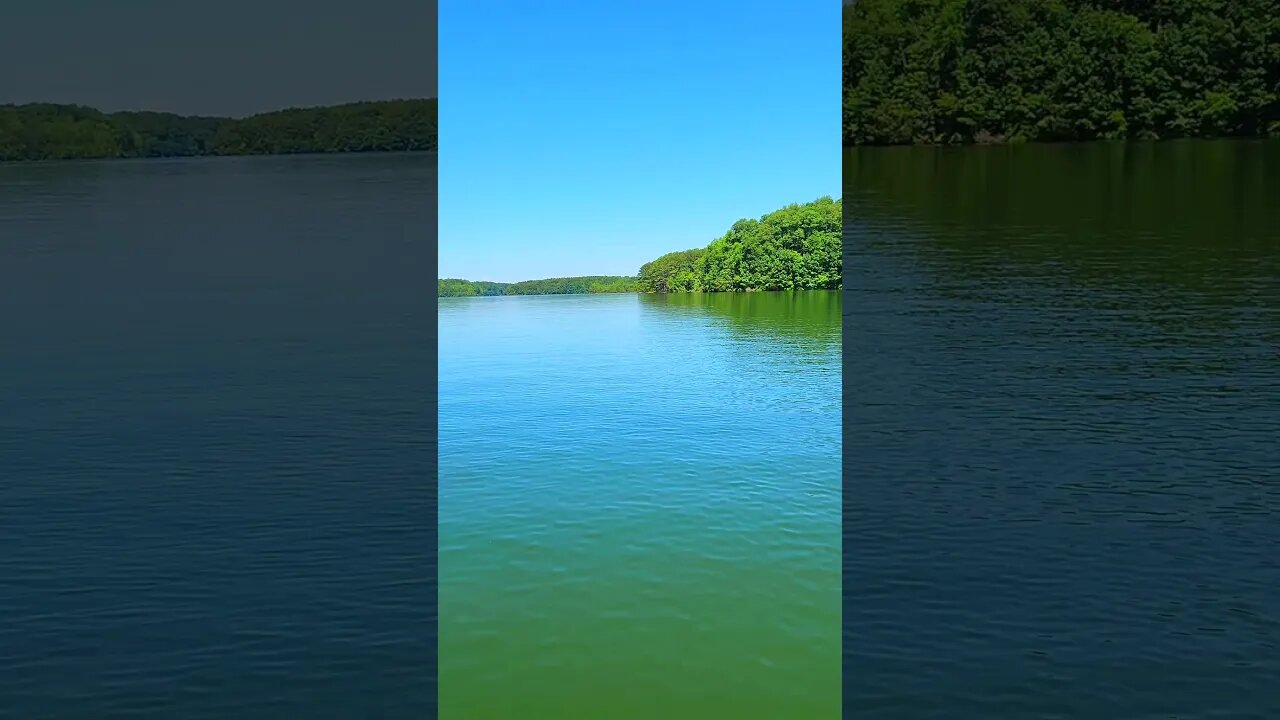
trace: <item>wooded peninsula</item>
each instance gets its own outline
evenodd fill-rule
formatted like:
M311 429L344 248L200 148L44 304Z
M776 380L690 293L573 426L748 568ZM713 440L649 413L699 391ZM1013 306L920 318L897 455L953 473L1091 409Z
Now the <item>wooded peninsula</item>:
M842 277L841 202L825 196L811 203L790 205L759 218L738 220L725 235L703 248L669 253L641 266L637 276L595 276L526 281L515 283L480 282L457 279L439 279L438 297L643 292L710 292L839 289Z
M187 116L155 112L104 112L84 106L49 104L0 105L0 161L74 159L187 157L191 156L361 152L432 151L437 148L437 102L434 98L354 103L327 107L293 108L241 118Z
M858 0L843 6L843 139L845 145L1140 139L1280 135L1280 0L878 0Z

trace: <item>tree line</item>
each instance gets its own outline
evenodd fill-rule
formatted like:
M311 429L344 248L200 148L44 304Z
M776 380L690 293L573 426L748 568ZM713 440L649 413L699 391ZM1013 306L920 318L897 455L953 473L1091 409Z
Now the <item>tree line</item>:
M860 0L843 6L843 138L845 144L950 143L1280 135L1280 0Z
M790 290L840 288L842 275L841 201L824 197L810 203L793 204L756 219L739 220L721 237L704 248L669 253L641 266L638 276L640 291L648 292Z
M454 279L438 279L438 297L460 297L514 295L579 294L636 292L638 288L636 278L623 276L582 276L522 281L513 283L503 283Z
M104 112L83 106L52 104L0 105L0 160L28 160L173 157L215 155L412 151L435 150L437 146L437 101L433 99L364 102L326 107L288 109L241 118L187 116L155 112Z
M755 219L738 220L725 235L703 248L669 253L641 266L637 277L601 276L545 279L511 283L478 282L459 279L438 279L438 297L644 292L649 293L840 289L842 282L841 201L824 197L809 203L790 205Z

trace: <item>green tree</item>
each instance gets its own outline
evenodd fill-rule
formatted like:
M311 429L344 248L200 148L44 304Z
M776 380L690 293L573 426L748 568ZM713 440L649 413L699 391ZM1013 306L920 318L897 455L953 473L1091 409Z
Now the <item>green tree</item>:
M642 266L639 275L640 289L649 292L706 291L715 292L761 290L830 289L842 286L841 201L825 197L806 204L793 204L766 215L759 219L743 219L735 223L724 236L714 241L704 250L694 250L668 254Z
M643 265L638 273L638 284L641 291L649 292L696 291L702 289L696 264L704 252L703 248L669 253Z

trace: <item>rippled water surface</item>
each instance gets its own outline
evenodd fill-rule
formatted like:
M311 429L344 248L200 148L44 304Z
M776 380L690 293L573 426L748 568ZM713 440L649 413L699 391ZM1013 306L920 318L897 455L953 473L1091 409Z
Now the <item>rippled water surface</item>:
M0 718L429 718L435 697L433 524L434 350L430 329L435 220L435 158L421 155L320 158L205 159L0 165Z
M629 295L455 298L440 301L440 715L448 719L627 718L831 718L839 713L839 478L840 296L833 292L726 295Z
M845 705L852 718L1280 718L1280 296L1280 141L857 150L845 156L845 632Z

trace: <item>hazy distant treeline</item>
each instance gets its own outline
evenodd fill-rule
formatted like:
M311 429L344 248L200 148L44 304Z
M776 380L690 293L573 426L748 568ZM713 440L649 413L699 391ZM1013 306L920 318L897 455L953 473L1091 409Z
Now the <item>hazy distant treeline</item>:
M351 152L406 151L436 150L437 144L437 103L436 99L365 102L327 107L282 110L243 118L195 117L153 112L104 113L88 107L51 104L0 105L0 160L29 160Z
M843 134L845 144L959 143L1034 140L1142 139L1280 134L1280 0L862 0L844 5Z
M438 279L438 297L451 297L513 295L576 294L634 292L638 289L636 278L623 276L584 276L523 281L512 283L502 283L453 279Z

